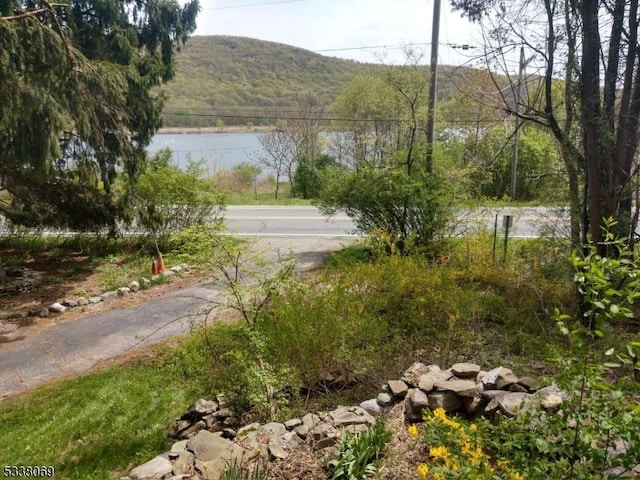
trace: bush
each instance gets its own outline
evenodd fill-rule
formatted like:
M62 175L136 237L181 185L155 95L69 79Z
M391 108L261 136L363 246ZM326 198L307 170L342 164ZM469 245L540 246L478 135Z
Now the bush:
M171 153L169 149L159 151L151 160L150 166L139 178L133 189L134 209L134 225L141 227L152 233L155 238L164 239L170 235L195 224L218 223L222 221L220 214L224 208L224 198L217 190L212 182L202 178L203 171L201 162L191 162L185 171L169 164Z
M401 253L408 253L415 246L434 254L437 249L437 242L443 238L449 212L446 207L441 180L434 177L421 176L411 177L404 171L400 170L369 169L356 172L332 169L327 171L323 179L323 185L319 206L324 214L331 215L342 209L352 218L360 231L367 234L381 233L388 236L390 244Z

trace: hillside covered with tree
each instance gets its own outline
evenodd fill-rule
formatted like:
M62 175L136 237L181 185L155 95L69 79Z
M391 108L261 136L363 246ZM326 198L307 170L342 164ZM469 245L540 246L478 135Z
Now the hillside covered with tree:
M164 126L214 126L221 121L228 125L237 124L273 124L278 119L295 114L300 98L312 94L322 107L328 108L343 90L355 77L370 74L385 67L379 64L368 64L326 56L288 45L242 37L222 36L196 36L191 38L176 56L176 76L165 88L166 101L164 113ZM439 96L448 99L455 89L456 80L465 68L442 67L438 74L441 78ZM429 67L424 67L426 77Z

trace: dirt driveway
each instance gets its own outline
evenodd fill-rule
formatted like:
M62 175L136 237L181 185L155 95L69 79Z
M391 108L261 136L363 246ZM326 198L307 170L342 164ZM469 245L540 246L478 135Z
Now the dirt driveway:
M12 341L0 344L0 399L25 391L42 383L83 373L111 359L151 345L169 337L183 334L189 331L194 322L203 320L202 311L207 309L213 302L222 300L223 291L209 282L195 282L187 278L168 285L95 306L93 310L40 320L15 332ZM295 254L297 258L296 271L301 272L308 271L318 266L329 254L354 241L353 237L320 238L316 237L269 237L250 239L250 244L272 258L276 258L278 252L283 255Z

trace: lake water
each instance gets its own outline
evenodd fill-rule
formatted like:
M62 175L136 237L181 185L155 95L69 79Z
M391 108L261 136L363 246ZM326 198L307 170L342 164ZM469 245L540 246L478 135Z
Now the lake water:
M258 163L258 157L262 149L258 139L263 133L218 133L208 134L203 133L199 134L156 134L147 149L148 153L154 153L163 148L170 148L173 153L173 161L182 168L188 164L189 159L197 160L204 159L208 175L211 176L220 170L228 170L242 162ZM265 168L263 168L263 173L268 173Z

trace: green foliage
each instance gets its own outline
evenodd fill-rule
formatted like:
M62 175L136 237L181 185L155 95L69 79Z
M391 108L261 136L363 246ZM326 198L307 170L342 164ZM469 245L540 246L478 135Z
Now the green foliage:
M374 462L382 456L386 444L391 440L392 434L386 427L382 419L378 419L375 425L360 433L352 434L343 429L339 451L336 457L329 462L331 469L331 480L361 480L375 473L375 467Z
M219 480L268 480L269 476L269 471L267 466L261 463L257 463L252 466L244 465L241 460L234 459L222 473Z
M173 77L173 48L194 31L196 14L199 8L197 0L189 1L183 6L172 0L146 2L108 0L104 1L72 1L67 5L45 5L36 13L32 2L8 1L3 10L12 14L0 19L0 97L4 98L0 105L0 183L11 194L11 204L1 204L0 209L13 223L30 226L45 225L94 232L106 226L115 234L117 221L126 217L128 205L126 197L115 195L111 188L119 170L124 170L132 179L136 178L144 161L144 148L160 125L161 95L152 94L150 90Z
M443 186L438 179L424 176L411 177L404 170L377 170L370 169L357 172L334 170L327 172L319 206L323 213L330 215L342 209L353 219L358 229L363 233L388 235L390 244L401 253L410 252L413 246L435 253L437 243L443 236L448 214L445 203Z
M640 431L636 428L640 417L640 406L629 401L640 393L639 385L612 379L610 369L621 365L607 360L615 353L614 347L603 353L598 351L605 340L605 330L614 319L634 316L628 307L638 296L637 268L633 262L633 257L626 244L608 231L603 235L606 249L614 256L610 258L599 256L596 245L589 245L585 256L572 255L572 263L576 271L574 278L584 306L582 317L574 321L570 315L561 313L556 309L555 318L560 331L569 338L570 350L558 351L553 355L559 371L554 378L567 395L561 411L545 411L533 407L516 418L502 421L498 426L487 426L492 449L499 458L504 458L532 479L557 478L589 479L603 476L603 472L613 468L633 469L640 457ZM638 369L636 348L640 342L629 342L625 353L617 356L626 364ZM604 225L611 228L615 223L609 219Z
M202 178L202 162L190 162L185 171L169 164L171 153L168 148L157 153L150 161L150 166L140 176L132 189L134 200L134 224L152 232L155 238L165 240L170 235L192 225L209 223L220 224L222 220L220 214L224 207L224 198L217 190L213 182Z
M300 158L292 180L292 193L305 199L319 198L322 188L322 172L326 169L331 168L336 166L336 162L334 158L328 155L321 155L312 159Z
M459 168L463 173L462 180L467 188L467 193L472 198L480 199L484 198L499 199L508 197L510 193L514 140L501 128L494 128L475 131L452 131L444 135L443 142L444 154L453 165L449 168L457 169L447 175L460 175ZM559 155L559 147L549 133L536 128L525 128L520 133L516 188L516 199L524 201L538 200L544 202L564 200L567 196L567 185L564 168Z

